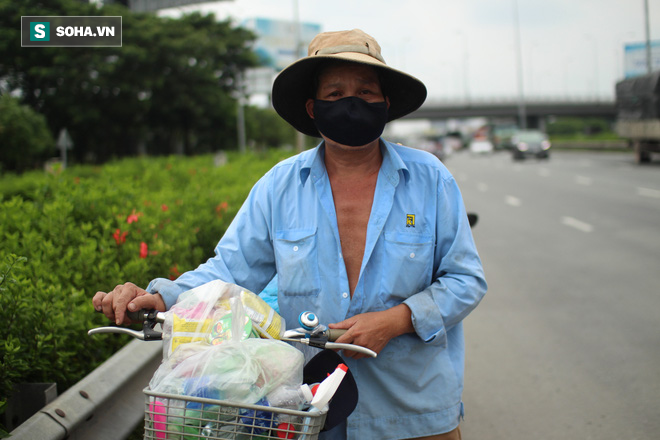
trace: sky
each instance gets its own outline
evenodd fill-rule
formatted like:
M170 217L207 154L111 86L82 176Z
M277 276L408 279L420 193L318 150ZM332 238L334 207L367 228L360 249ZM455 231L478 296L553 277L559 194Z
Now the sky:
M231 18L238 23L250 18L294 20L297 14L301 22L320 23L322 31L330 31L360 28L378 40L387 63L420 79L426 84L429 93L428 100L459 101L492 101L517 99L520 90L519 73L522 78L522 92L526 99L614 99L614 84L624 76L624 43L645 42L644 0L236 0L221 2L212 2L162 11L161 15L175 16L188 11L214 12L219 19ZM660 0L648 0L651 40L660 40ZM515 11L519 17L520 39L516 40ZM522 57L522 68L518 69L517 54Z

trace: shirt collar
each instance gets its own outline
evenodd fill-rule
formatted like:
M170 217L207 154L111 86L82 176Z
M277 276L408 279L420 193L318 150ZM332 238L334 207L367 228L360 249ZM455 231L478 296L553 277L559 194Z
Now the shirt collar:
M381 139L381 150L383 154L383 163L381 167L381 171L384 171L386 176L393 186L397 186L402 175L407 184L410 178L410 173L402 158L396 150L395 145L387 141Z
M304 185L311 174L314 180L316 180L326 172L323 160L325 149L324 142L321 142L316 148L307 152L306 157L303 161L303 164L300 170L300 175L301 185Z
M380 139L380 144L383 155L383 162L381 166L381 170L392 185L397 186L400 180L401 175L404 177L406 184L409 180L411 174L392 143ZM316 180L326 173L325 166L323 161L325 150L324 142L322 142L313 150L311 150L303 162L300 172L300 176L301 184L304 186L310 175Z

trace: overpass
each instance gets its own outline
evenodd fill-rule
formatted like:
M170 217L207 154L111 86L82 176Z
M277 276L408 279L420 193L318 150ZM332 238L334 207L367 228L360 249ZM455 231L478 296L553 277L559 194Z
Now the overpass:
M517 119L519 110L517 99L488 99L453 101L433 98L427 100L418 110L404 117L406 119L425 119L434 120L461 119L475 117L486 117L492 119ZM525 101L526 114L529 128L543 126L546 118L554 116L595 117L600 117L614 120L616 116L616 107L613 99L588 99L570 98L544 99L530 98Z

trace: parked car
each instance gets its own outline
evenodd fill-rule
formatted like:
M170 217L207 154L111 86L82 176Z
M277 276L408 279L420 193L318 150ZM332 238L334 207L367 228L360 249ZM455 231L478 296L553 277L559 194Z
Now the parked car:
M539 158L549 158L549 149L551 148L551 144L546 134L539 130L522 130L516 132L511 139L513 156L514 160L519 160L524 159L528 156L533 156Z
M489 154L494 151L494 147L491 141L486 138L474 138L469 145L469 151L474 154Z

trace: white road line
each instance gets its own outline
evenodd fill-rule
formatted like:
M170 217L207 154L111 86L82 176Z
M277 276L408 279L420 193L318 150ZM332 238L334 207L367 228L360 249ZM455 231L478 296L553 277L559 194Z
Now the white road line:
M505 198L505 203L511 206L518 207L519 207L522 205L522 201L519 199L513 196L507 195Z
M593 179L592 178L578 175L578 176L575 177L575 182L578 184L587 186L592 184L593 183Z
M486 183L478 183L477 185L477 189L481 192L485 192L488 191L489 187Z
M572 217L565 216L561 218L561 223L567 226L572 227L579 230L583 232L592 232L594 228L589 224L576 219Z
M649 197L654 198L660 198L660 190L653 189L640 187L637 187L637 194L641 196Z

